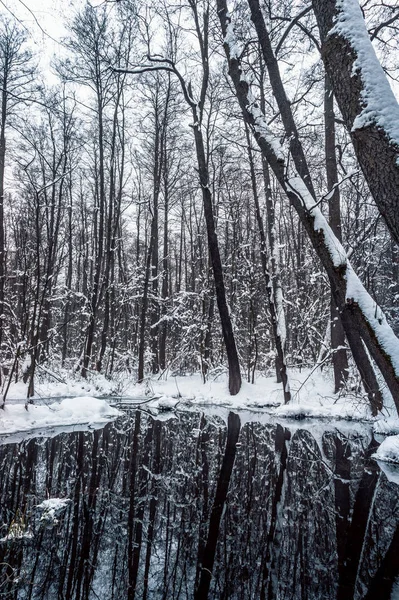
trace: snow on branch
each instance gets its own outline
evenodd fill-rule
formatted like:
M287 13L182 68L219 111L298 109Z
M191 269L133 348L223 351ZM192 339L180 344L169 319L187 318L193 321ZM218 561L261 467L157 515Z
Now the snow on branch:
M313 198L302 179L298 176L287 179L287 186L301 199L306 210L311 214L314 219L314 227L315 231L322 231L324 236L324 240L333 264L335 268L346 267L348 263L347 258L347 254L341 243L335 235L321 211L315 203Z
M184 78L177 68L174 62L167 58L156 55L147 54L147 62L139 64L131 68L123 68L113 67L112 70L116 73L121 73L137 75L148 72L165 71L172 73L177 77L180 83L183 94L187 103L192 107L197 106L190 91L190 83L187 84Z
M224 32L224 45L228 53L229 61L234 61L240 70L240 83L246 87L245 93L247 100L245 108L248 113L251 117L252 125L255 132L262 138L263 138L270 147L277 160L284 160L283 150L279 140L270 129L266 119L258 104L252 91L251 84L241 68L240 61L242 53L242 47L237 40L230 15L227 11L225 17L226 28Z
M346 304L356 303L373 331L383 351L389 356L397 377L399 377L399 340L388 323L382 310L369 294L353 269L342 245L333 232L327 221L314 201L301 177L292 177L287 182L288 187L302 200L304 206L310 213L314 219L314 231L322 231L325 243L335 268L345 268L346 290Z

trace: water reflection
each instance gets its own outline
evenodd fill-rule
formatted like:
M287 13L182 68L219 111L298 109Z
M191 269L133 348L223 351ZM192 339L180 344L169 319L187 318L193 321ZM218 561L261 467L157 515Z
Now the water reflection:
M390 598L393 583L399 572L399 487L384 474L371 456L377 444L366 430L328 428L315 430L278 424L247 423L241 428L239 416L229 413L227 424L220 418L185 412L176 419L159 421L138 410L99 431L62 434L50 439L37 438L0 447L0 564L0 598L47 600L194 599L338 599L362 598L383 600ZM51 513L39 506L47 497L70 499Z

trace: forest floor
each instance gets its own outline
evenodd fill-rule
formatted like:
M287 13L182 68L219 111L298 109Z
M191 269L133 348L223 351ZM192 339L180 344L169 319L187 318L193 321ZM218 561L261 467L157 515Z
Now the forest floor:
M69 373L47 371L41 375L36 387L33 402L26 405L27 386L21 382L11 384L7 397L4 410L0 412L0 435L9 441L9 436L18 433L28 433L33 436L47 429L46 435L55 435L60 428L96 428L122 414L118 409L140 406L162 418L168 418L180 410L199 409L223 414L231 410L245 412L245 420L255 420L315 419L325 421L353 421L366 423L374 428L375 433L390 437L385 451L382 445L379 458L399 462L399 421L394 408L387 397L383 414L376 418L372 417L366 396L355 389L347 389L344 393L334 394L332 374L328 371L317 369L290 370L291 403L284 405L282 387L274 377L257 376L254 384L243 381L240 393L233 397L228 392L226 373L217 371L211 374L205 384L200 374L181 376L164 375L151 377L142 384L135 383L134 377L125 372L111 381L96 373L91 374L87 380L71 377Z

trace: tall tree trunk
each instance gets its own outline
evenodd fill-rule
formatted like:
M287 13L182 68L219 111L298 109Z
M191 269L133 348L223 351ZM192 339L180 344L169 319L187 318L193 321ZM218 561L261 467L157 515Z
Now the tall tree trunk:
M103 268L103 263L106 202L105 187L105 169L104 146L104 127L103 100L99 90L97 90L98 130L99 161L98 166L98 183L98 230L95 232L97 244L95 257L93 285L91 294L90 307L90 314L86 337L86 343L84 353L81 375L86 378L90 361L92 357L92 353L96 326L98 306L101 287L101 280Z
M290 151L297 171L305 183L311 194L315 196L314 188L311 178L309 169L300 140L289 100L286 95L277 60L275 56L261 10L259 0L248 0L248 4L251 12L251 19L254 24L269 77L275 99L277 103L290 147Z
M153 239L151 233L150 240L150 245L147 252L147 256L145 268L145 273L141 309L139 323L139 336L138 359L138 383L141 383L144 379L144 369L145 347L145 334L148 305L148 296L150 279L152 250L151 244ZM152 220L151 229L155 226Z
M151 361L152 371L153 375L159 372L158 336L159 306L158 296L159 290L158 278L159 264L158 218L162 165L161 136L158 112L158 106L155 107L156 114L154 152L153 183L152 223L151 232L151 295L152 293L151 304L150 333L150 344L152 357Z
M235 395L239 392L241 385L241 376L238 355L233 330L231 319L227 303L222 266L213 212L212 198L209 186L208 170L205 151L202 134L198 120L195 120L194 131L199 175L202 192L205 219L207 228L208 244L212 265L215 287L216 297L221 323L223 336L228 360L229 376L229 390L231 395Z
M163 318L160 328L159 351L159 365L162 371L166 368L166 351L167 329L167 323L166 318L169 283L168 278L169 280L169 241L168 222L169 200L168 180L167 173L167 167L165 163L164 180L164 221L163 244L162 275L161 298L162 302L161 309L161 315Z
M284 402L289 403L291 397L286 364L285 357L285 343L284 332L282 331L281 320L279 322L278 308L276 305L276 295L272 280L273 276L270 275L267 255L267 244L259 202L255 170L249 136L248 126L246 125L247 150L249 159L253 196L255 207L255 211L260 240L262 269L265 279L269 310L271 318L274 338L276 349L276 369L277 381L283 383ZM270 182L265 179L265 195L269 196L266 201L268 204L272 203L270 191ZM270 230L274 228L274 219L272 222L271 208L270 205L268 213L269 219L268 225ZM268 177L268 173L267 164L264 167L264 176ZM281 305L279 310L283 310Z
M341 228L340 194L338 186L338 174L335 145L335 126L334 103L332 90L327 74L325 78L324 103L325 135L325 147L326 165L327 185L329 193L329 224L335 235L340 242L342 241ZM334 375L335 393L343 388L348 377L348 361L345 346L345 335L337 307L333 298L331 298L330 314L331 322L331 343Z
M0 144L0 360L2 360L2 350L4 323L5 277L6 269L5 264L6 260L5 253L5 235L4 212L4 184L5 162L6 146L5 131L7 112L7 78L4 77L1 102ZM0 384L1 382L2 372L0 369Z

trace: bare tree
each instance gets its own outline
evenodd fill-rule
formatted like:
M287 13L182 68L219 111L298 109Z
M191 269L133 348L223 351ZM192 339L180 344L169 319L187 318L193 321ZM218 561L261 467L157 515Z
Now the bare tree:
M4 332L5 304L6 253L5 238L4 191L4 183L6 160L6 129L16 106L30 98L34 72L31 52L25 48L26 34L19 25L3 17L0 21L0 78L1 100L0 141L0 353L2 352L3 336Z

